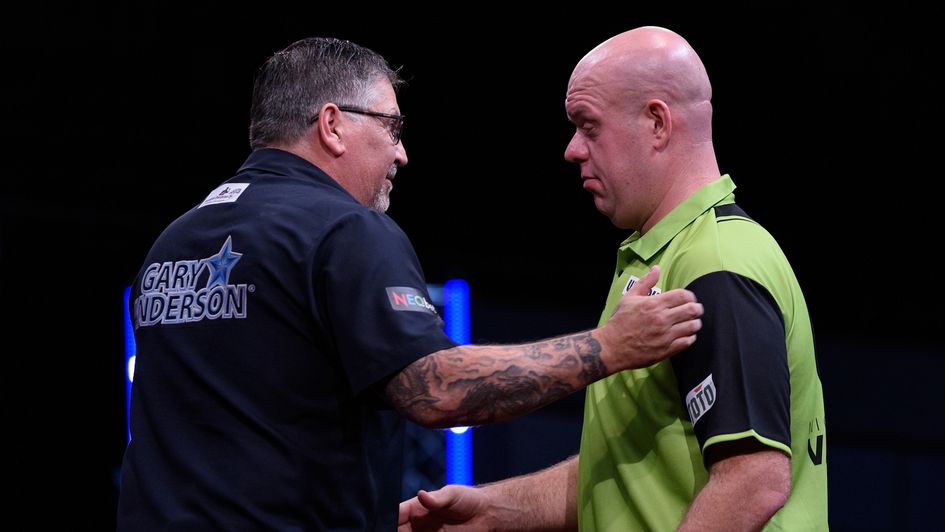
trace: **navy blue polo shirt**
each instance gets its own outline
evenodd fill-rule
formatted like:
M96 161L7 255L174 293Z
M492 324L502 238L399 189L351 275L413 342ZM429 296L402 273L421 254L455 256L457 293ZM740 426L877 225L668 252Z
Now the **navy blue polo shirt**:
M137 350L131 417L132 440L124 458L118 517L120 530L391 530L395 528L402 470L403 420L382 403L377 392L389 378L422 356L457 345L445 335L427 294L424 277L409 239L390 218L364 207L330 177L305 160L279 149L254 151L236 175L213 191L206 200L172 223L155 242L135 282L131 298Z

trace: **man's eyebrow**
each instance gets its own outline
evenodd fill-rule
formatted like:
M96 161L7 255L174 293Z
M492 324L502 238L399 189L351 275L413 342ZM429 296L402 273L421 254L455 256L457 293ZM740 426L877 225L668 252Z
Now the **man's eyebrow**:
M574 108L570 110L566 110L566 115L569 121L573 123L577 120L584 118L585 114L584 110L582 106L579 105Z
M586 122L590 121L592 122L596 121L596 117L585 106L578 104L573 110L566 112L569 121L574 124L578 122Z

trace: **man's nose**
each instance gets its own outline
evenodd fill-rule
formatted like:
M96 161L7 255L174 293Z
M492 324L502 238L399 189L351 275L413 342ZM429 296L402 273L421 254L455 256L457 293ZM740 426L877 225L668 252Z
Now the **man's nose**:
M587 159L587 150L586 145L580 137L579 133L575 132L564 153L564 158L569 162L578 163Z
M397 143L396 148L395 157L395 161L400 167L405 166L408 162L408 158L402 140Z

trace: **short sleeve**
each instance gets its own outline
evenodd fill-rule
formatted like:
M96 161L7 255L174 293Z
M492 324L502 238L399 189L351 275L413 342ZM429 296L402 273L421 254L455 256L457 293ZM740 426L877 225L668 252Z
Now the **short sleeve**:
M347 216L332 227L322 240L313 260L313 291L320 321L336 351L353 392L357 394L428 354L458 345L443 332L442 321L431 302L417 257L406 235L391 219L377 213L366 211Z
M671 359L683 404L703 452L712 444L749 437L790 454L790 382L783 319L776 301L766 288L752 279L729 271L718 271L700 277L687 286L704 306L703 326L694 345Z

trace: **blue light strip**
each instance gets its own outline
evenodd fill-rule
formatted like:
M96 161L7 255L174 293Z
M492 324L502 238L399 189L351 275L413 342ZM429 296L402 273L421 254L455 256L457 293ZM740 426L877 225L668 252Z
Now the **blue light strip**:
M124 292L124 327L125 349L125 367L126 389L126 422L127 436L129 443L131 438L130 427L130 411L131 393L135 359L136 353L136 347L130 313L129 302L131 288L129 285Z
M459 279L447 280L443 288L444 312L445 328L447 335L455 342L459 344L470 344L469 291L469 286L466 281Z
M470 319L469 286L466 281L459 279L447 280L443 288L445 330L448 336L458 344L468 344L470 340ZM455 427L446 431L446 483L451 484L472 485L473 481L472 454L472 431L470 427Z

